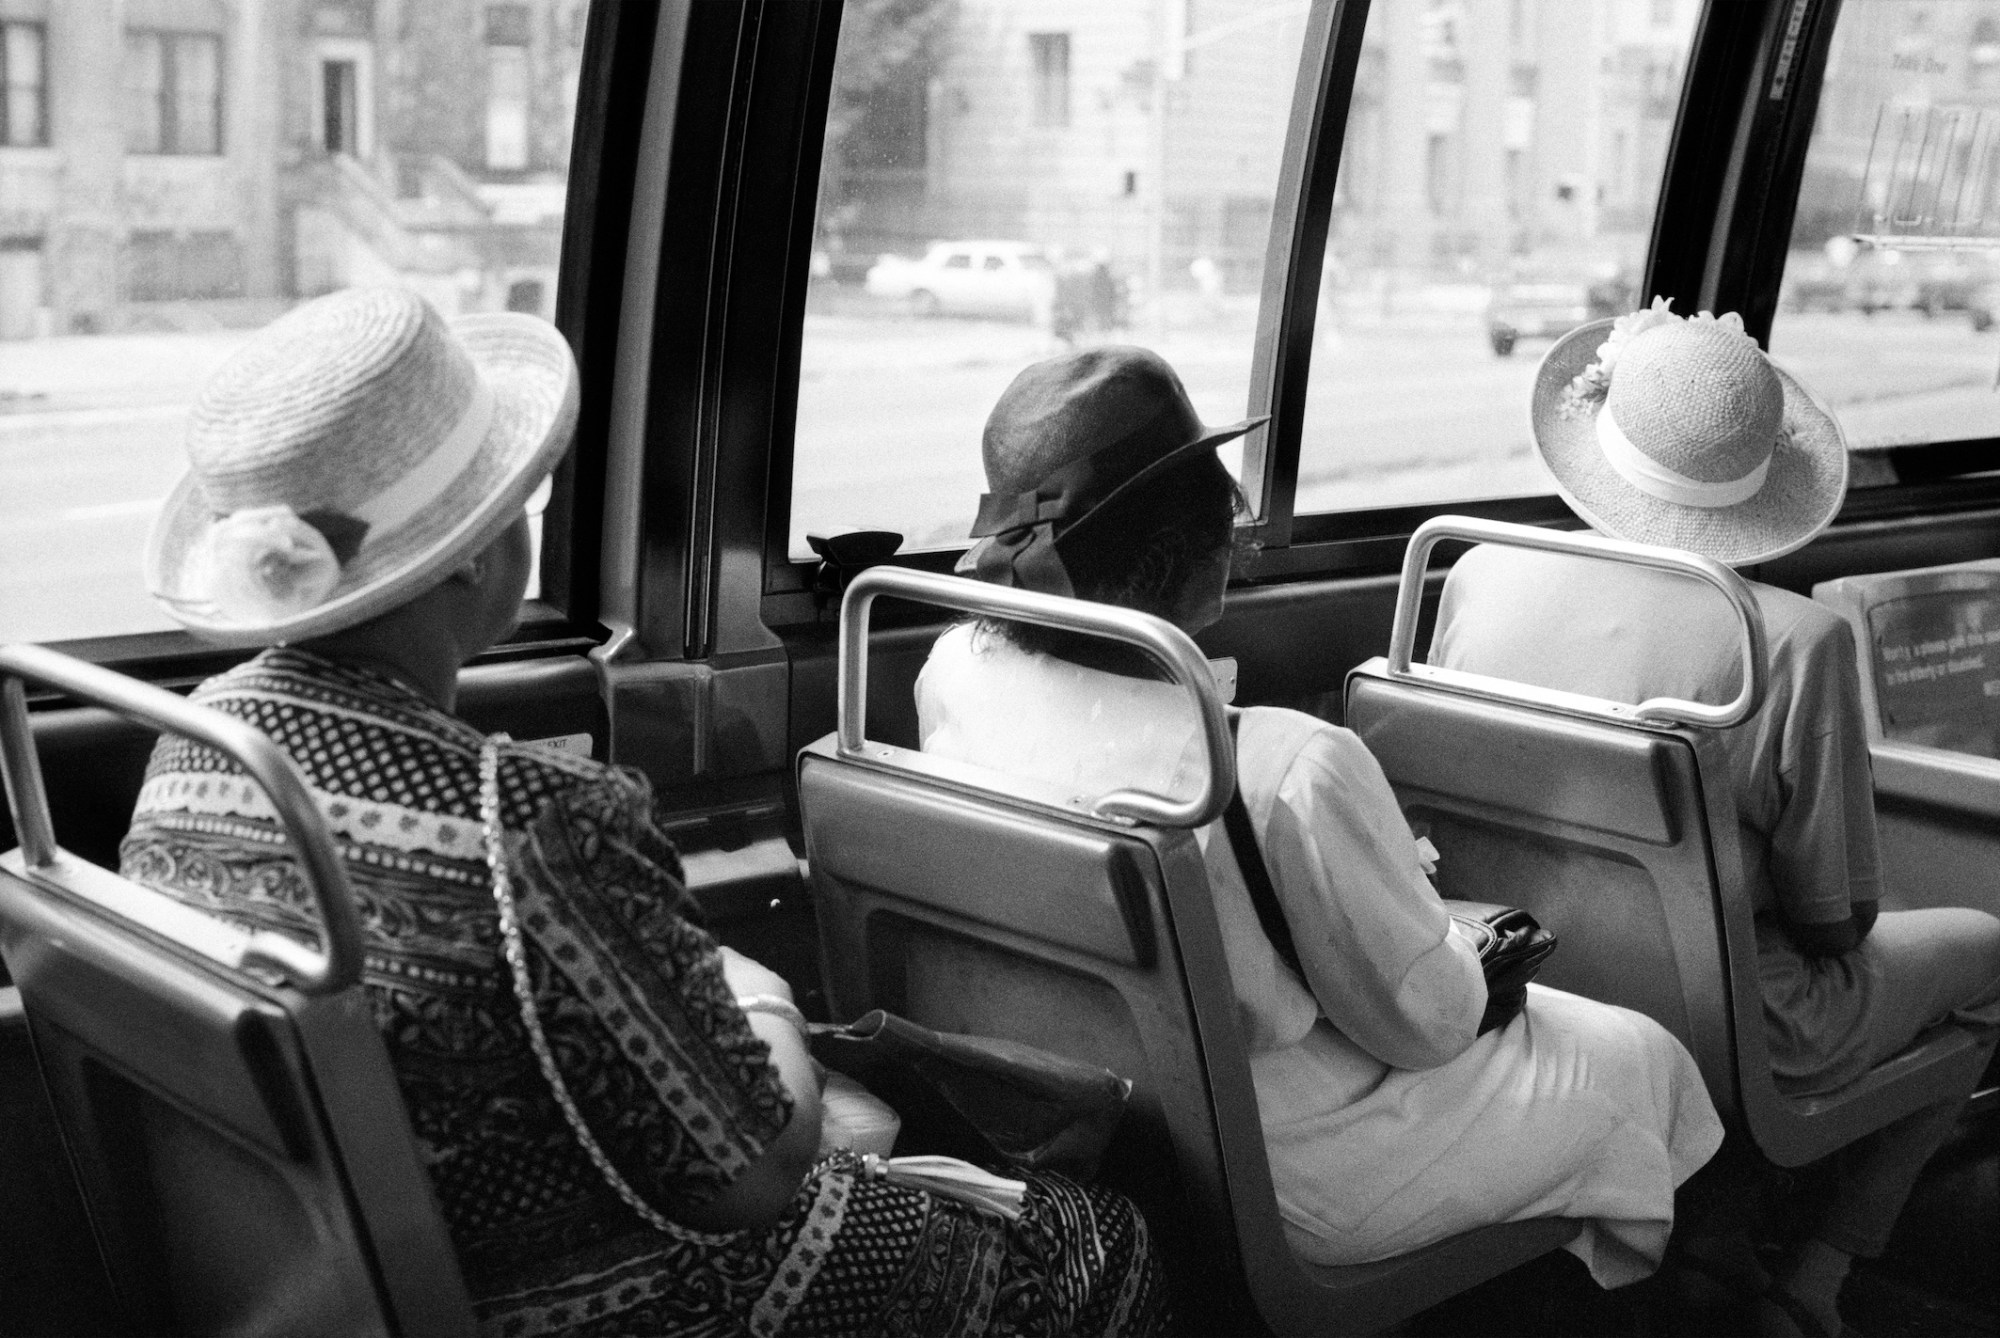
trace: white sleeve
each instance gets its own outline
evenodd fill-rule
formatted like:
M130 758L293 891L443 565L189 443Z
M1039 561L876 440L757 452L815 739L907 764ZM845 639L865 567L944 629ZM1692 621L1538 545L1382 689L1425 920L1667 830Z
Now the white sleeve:
M1311 989L1328 1021L1382 1062L1403 1069L1430 1068L1449 1061L1473 1042L1486 998L1483 972L1471 944L1450 931L1450 916L1422 869L1412 833L1377 762L1355 735L1330 726L1315 731L1284 773L1262 834L1265 857Z

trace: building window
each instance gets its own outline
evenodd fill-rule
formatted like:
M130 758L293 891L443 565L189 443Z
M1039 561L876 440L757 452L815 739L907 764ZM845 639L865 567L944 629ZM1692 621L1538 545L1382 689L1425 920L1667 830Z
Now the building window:
M486 63L487 85L485 143L485 160L488 170L517 171L529 167L529 85L528 12L524 4L489 5L486 11Z
M1656 27L1668 27L1673 25L1675 16L1675 0L1651 0L1651 24Z
M44 24L25 22L0 22L0 147L26 147L48 144Z
M1452 207L1451 170L1451 142L1447 135L1433 132L1427 136L1425 177L1427 202L1431 214L1442 215L1449 213Z
M1028 35L1033 71L1033 125L1049 127L1067 127L1070 123L1070 37L1068 33L1038 33Z
M221 40L217 35L155 31L130 31L125 37L125 77L128 151L136 154L211 155L221 153Z
M359 107L357 62L347 59L329 58L321 62L322 102L321 142L325 152L359 156Z

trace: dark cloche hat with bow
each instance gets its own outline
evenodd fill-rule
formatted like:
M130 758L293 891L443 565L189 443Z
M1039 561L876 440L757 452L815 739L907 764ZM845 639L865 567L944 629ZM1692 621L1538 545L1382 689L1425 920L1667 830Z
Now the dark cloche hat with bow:
M1265 414L1213 429L1201 423L1177 374L1159 355L1137 346L1107 345L1074 351L1028 366L1003 392L985 424L981 453L990 491L983 497L970 535L980 541L958 561L956 572L994 583L1067 596L1075 593L1058 551L1061 541L1123 494L1207 450L1212 450L1266 422Z

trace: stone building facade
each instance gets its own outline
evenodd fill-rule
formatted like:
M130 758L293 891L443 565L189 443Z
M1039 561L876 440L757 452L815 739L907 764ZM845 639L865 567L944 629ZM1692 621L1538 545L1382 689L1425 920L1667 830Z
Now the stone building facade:
M261 317L294 299L377 277L414 283L448 311L506 306L549 311L585 4L575 0L0 0L0 101L12 112L0 125L0 337L188 326Z
M886 112L841 151L853 165L823 213L836 246L915 250L927 239L992 235L1108 253L1126 274L1140 273L1155 257L1164 283L1186 285L1194 257L1216 261L1229 288L1253 287L1261 271L1308 7L1252 0L940 0L953 8L937 35L880 98ZM1670 137L1698 0L1397 0L1372 6L1337 191L1334 244L1352 263L1416 273L1488 273L1512 257L1546 249L1614 254L1636 265ZM871 157L871 145L890 140L899 152Z

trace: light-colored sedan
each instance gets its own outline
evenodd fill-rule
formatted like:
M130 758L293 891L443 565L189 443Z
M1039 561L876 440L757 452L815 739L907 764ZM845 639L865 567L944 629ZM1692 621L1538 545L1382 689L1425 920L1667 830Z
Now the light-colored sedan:
M867 273L864 287L871 295L907 303L915 314L927 316L947 314L1003 316L1046 321L1054 300L1055 278L1052 262L1040 248L1027 243L1008 241L933 242L920 260L885 254Z

